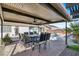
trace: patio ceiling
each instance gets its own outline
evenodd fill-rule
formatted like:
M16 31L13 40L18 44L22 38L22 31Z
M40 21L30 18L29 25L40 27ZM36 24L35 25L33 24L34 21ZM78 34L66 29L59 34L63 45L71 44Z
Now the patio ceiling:
M27 24L21 23L9 22L4 22L3 25L6 26L17 26L24 27L35 26L36 27L38 25Z
M49 4L42 3L44 4L34 3L3 3L2 6L3 14L5 23L6 22L13 22L18 23L31 24L36 25L47 24L51 23L60 22L64 21L69 20L71 19L69 15L67 14L65 9L62 5L62 4L57 3L59 4L55 3L50 4L48 3Z

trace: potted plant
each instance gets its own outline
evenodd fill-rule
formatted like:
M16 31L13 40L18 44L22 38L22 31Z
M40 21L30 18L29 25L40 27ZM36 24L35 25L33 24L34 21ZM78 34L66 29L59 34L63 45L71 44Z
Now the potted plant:
M10 37L9 38L9 34L6 34L2 40L5 45L7 45L11 43L12 41Z

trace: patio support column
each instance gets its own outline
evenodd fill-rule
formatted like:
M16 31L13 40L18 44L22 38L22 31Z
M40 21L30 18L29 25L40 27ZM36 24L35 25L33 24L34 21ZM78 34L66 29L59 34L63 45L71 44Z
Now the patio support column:
M0 14L1 24L1 40L0 44L2 44L3 34L3 21L1 16Z
M0 44L0 55L4 55L4 49L5 47L2 41L3 37L3 22L4 22L2 9L1 2L0 5L0 17L1 27L0 31L1 29L1 33Z
M39 24L38 27L38 34L39 36L40 29Z
M67 20L65 23L65 43L67 47Z
M3 14L1 4L0 5L0 14L1 26L1 36L0 45L2 45L3 33L3 23L4 19L3 18Z
M30 36L30 26L28 26L29 30L28 36L29 34Z

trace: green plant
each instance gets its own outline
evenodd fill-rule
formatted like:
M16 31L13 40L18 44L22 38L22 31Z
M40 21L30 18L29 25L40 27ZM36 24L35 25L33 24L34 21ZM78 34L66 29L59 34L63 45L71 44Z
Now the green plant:
M23 37L22 41L23 40L25 42L27 42L31 40L31 39L28 35L24 34L22 35Z
M67 32L70 33L72 32L71 28L67 28ZM66 32L66 29L65 30Z
M79 35L79 24L77 23L71 23L70 28L71 28L71 32L73 32L73 34L78 35Z
M10 39L9 34L6 34L2 40L5 44L8 44L12 42L11 37Z
M75 40L76 38L78 42L79 40L79 24L77 23L71 23L70 26L71 27L67 30L70 32L72 32L75 38Z
M37 34L39 34L35 31L32 33Z
M74 45L66 47L70 49L71 49L75 51L78 51L79 53L79 45Z

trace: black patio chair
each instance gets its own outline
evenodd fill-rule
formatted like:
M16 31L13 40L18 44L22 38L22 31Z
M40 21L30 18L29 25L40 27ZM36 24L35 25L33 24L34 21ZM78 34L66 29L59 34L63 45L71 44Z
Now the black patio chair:
M50 33L45 33L45 41L44 48L46 49L47 44L47 40L51 39L50 38Z
M39 40L37 42L39 46L39 51L40 53L40 49L42 44L39 43L45 41L46 34L45 33L41 33L40 36Z
M40 51L40 49L42 44L39 43L44 41L45 46L44 44L44 47L46 47L47 43L48 38L49 40L50 34L51 33L41 33L39 38L37 39L39 40L34 41L34 46L36 42L37 45L38 43L39 49L39 53ZM34 49L36 47L33 47L33 51ZM45 41L46 41L47 42L45 42Z
M33 43L34 47L32 49L34 50L37 44L39 47L39 51L40 53L40 49L41 45L40 42L45 41L45 36L44 38L45 34L43 33L41 33L40 36L34 39L33 38ZM35 46L35 44L36 44L36 45Z
M47 33L47 39L45 40L49 40L50 38L50 33Z

